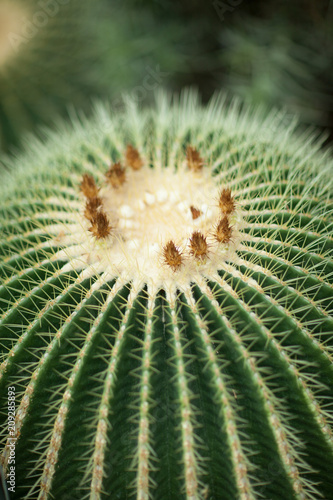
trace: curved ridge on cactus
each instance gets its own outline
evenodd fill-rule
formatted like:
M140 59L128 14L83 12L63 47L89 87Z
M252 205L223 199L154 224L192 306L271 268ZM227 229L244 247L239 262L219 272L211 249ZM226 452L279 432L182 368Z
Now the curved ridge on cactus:
M333 281L332 244L332 161L311 135L297 136L292 123L286 130L275 112L265 117L256 109L244 109L235 101L228 105L223 97L215 97L207 107L202 107L194 93L185 93L177 100L160 93L155 109L142 111L130 102L123 113L116 113L100 105L92 121L78 121L50 135L46 146L34 141L24 156L12 161L10 171L1 182L1 331L2 463L8 474L14 459L16 484L10 498L43 499L234 499L333 499L332 384ZM9 392L15 396L15 421L8 421L7 401Z

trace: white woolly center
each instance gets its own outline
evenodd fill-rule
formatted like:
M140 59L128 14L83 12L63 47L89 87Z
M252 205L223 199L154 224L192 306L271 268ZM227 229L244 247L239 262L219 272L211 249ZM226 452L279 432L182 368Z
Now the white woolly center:
M200 275L212 276L219 269L225 260L235 260L235 251L241 239L240 229L244 226L241 215L237 208L228 218L233 229L231 241L227 244L219 243L213 234L222 215L218 203L221 187L206 168L198 172L189 171L185 166L175 170L170 168L154 169L144 167L138 171L128 171L126 181L118 190L105 182L99 194L103 202L103 208L113 228L110 236L99 240L94 237L89 230L91 223L83 216L85 200L82 195L82 211L78 221L78 231L60 240L68 245L73 243L73 250L69 250L72 259L75 253L89 265L96 266L100 272L106 272L110 277L122 276L124 279L150 283L155 286L166 286L174 283L181 288ZM208 250L206 258L195 258L191 252L189 242L194 231L199 231L207 238ZM173 269L164 261L163 248L171 239L181 253L183 262L179 269ZM194 219L191 210L191 206L200 211L200 215Z

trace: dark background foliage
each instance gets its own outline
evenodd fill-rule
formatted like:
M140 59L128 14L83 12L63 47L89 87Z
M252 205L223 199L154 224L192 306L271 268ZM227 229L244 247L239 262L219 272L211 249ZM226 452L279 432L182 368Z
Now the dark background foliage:
M96 98L110 98L115 105L119 104L121 94L127 92L134 99L144 104L152 100L155 88L161 87L179 91L185 86L195 86L206 102L215 90L225 89L247 101L286 109L287 113L298 113L302 124L315 126L327 132L327 144L333 140L333 75L332 70L333 48L333 2L329 0L278 0L122 0L81 0L70 0L66 7L60 6L59 15L52 18L46 28L40 29L31 44L34 48L15 57L4 71L0 69L0 129L1 147L7 151L20 142L22 132L35 130L35 125L42 123L51 124L58 114L66 115L70 106L89 112L91 102ZM41 5L35 0L28 0L33 12ZM0 4L9 0L0 0Z
M137 0L127 4L130 11L148 9L153 16L155 29L176 24L181 26L183 66L175 69L171 76L171 87L178 89L186 85L196 85L205 99L209 98L216 89L225 88L251 102L263 103L272 106L284 107L291 113L299 114L304 124L313 124L324 129L330 129L330 139L332 139L333 115L333 75L332 71L333 53L333 1L300 0L293 2L285 0L265 0L261 1L229 0L222 1L182 0L175 2L171 0Z

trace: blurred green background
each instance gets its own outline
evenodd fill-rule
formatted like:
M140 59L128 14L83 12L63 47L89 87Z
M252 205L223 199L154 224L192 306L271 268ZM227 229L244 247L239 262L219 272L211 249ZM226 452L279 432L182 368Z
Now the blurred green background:
M208 100L214 91L225 89L247 101L283 108L290 114L298 113L304 126L313 125L327 132L326 144L333 141L333 74L332 70L333 48L333 1L300 0L296 2L267 0L257 1L237 0L17 0L0 0L0 147L2 152L12 152L19 146L26 131L35 132L41 124L52 125L59 115L68 116L73 108L88 113L95 98L109 98L115 107L120 105L122 92L129 93L133 99L143 104L149 103L153 98L154 90L160 87L177 91L188 85L198 88L204 101Z

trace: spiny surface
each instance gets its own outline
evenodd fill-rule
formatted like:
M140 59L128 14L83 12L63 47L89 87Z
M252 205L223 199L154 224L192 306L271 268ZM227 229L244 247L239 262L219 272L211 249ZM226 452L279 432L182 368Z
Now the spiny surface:
M293 123L286 130L273 113L264 119L256 109L243 110L234 102L227 106L221 97L202 109L194 94L184 94L178 102L161 95L154 110L142 111L130 104L122 116L100 107L93 122L78 122L51 136L47 144L33 143L30 150L10 166L12 173L1 180L1 363L0 368L3 465L8 468L7 387L16 387L15 453L17 484L13 498L167 499L304 499L333 498L332 389L333 274L332 253L332 161L309 136L293 136ZM108 171L118 163L116 175L125 181L111 183Z

